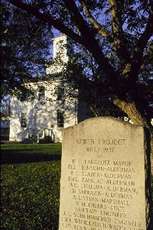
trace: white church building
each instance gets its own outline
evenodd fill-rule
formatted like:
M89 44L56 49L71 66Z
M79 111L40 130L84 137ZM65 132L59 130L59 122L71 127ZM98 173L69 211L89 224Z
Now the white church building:
M26 97L26 95L20 99L15 96L10 97L9 106L9 119L1 121L1 137L5 135L4 140L7 140L11 142L23 142L27 143L34 142L40 143L61 142L62 140L62 133L63 129L72 126L85 119L90 117L91 115L88 108L86 103L81 100L79 100L77 96L75 97L69 96L72 94L67 94L67 92L72 91L70 84L64 82L62 77L63 70L68 62L69 58L67 46L68 41L66 35L62 35L53 39L53 61L51 65L46 68L46 77L42 80L33 81L26 83L26 87L32 89L33 97ZM153 118L150 124L153 124ZM78 93L76 91L76 96Z
M49 80L43 80L34 82L26 83L27 87L31 88L34 93L34 97L29 99L30 98L23 98L20 101L16 96L12 96L10 100L10 120L9 141L26 142L28 143L29 140L35 141L39 143L43 143L43 141L54 142L62 142L62 130L67 127L72 126L78 123L78 99L73 97L67 96L64 94L64 90L71 86L64 82L58 77L53 78L52 75L58 74L59 77L61 72L62 74L63 69L68 61L69 55L68 57L66 45L67 43L67 37L64 35L62 35L53 39L53 64L46 68L46 76L51 76L46 79ZM59 56L62 61L59 62Z

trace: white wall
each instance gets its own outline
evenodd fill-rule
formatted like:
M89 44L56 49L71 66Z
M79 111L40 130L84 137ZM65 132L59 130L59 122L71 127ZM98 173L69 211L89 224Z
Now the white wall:
M68 96L65 98L64 105L61 100L57 100L57 89L59 85L63 86L66 90L70 87L67 85L63 85L64 83L59 80L49 81L40 81L27 84L25 85L33 90L35 95L34 100L21 102L15 97L11 97L10 108L11 112L10 125L10 141L21 141L26 138L30 135L37 135L43 131L46 132L50 132L44 129L48 129L52 130L55 137L55 141L57 142L62 140L62 128L57 126L57 110L64 111L64 128L75 125L78 121L77 120L77 109L76 111L77 101L73 98ZM67 45L67 36L63 35L53 39L53 61L52 65L46 68L46 74L49 75L62 72L63 68L66 68L66 63L68 62ZM43 101L38 100L38 93L41 86L45 87L45 98ZM23 113L26 115L27 123L27 127L21 127L21 114Z
M30 101L21 102L15 97L11 97L10 108L11 112L10 127L10 141L21 141L26 138L31 134L37 135L45 129L52 129L55 136L55 143L62 140L62 128L57 126L57 110L60 110L64 112L64 128L75 125L77 122L77 118L76 105L77 103L75 98L66 97L63 106L62 101L57 101L57 88L61 85L61 81L57 80L55 81L42 81L35 83L29 83L29 87L33 88L35 93L35 99ZM41 101L38 100L38 90L40 86L45 86L45 99ZM23 128L21 126L21 113L25 113L27 120L27 127Z

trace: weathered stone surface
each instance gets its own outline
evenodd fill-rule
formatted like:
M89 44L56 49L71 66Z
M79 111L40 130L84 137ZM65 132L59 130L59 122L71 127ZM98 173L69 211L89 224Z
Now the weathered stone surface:
M145 209L145 184L144 161L144 135L143 128L127 124L111 118L94 118L85 121L76 126L69 128L64 131L62 159L61 184L60 207L60 217L59 230L146 230Z

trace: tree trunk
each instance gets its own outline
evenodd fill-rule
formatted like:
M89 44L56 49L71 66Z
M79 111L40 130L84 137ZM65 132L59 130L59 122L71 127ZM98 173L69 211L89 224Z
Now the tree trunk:
M145 163L145 177L146 201L146 216L147 230L152 230L153 228L153 206L152 193L151 182L151 178L153 175L151 175L151 155L152 151L151 144L151 132L147 126L146 122L143 119L141 115L137 109L134 103L128 103L124 101L118 99L114 101L114 104L118 106L120 109L126 113L133 123L134 125L138 125L143 127L144 129L144 139Z
M152 193L151 182L151 178L153 175L151 175L151 156L152 152L151 145L151 134L149 129L148 128L144 128L145 142L145 177L146 195L146 214L147 230L152 230L153 224L153 209L152 211L153 206Z

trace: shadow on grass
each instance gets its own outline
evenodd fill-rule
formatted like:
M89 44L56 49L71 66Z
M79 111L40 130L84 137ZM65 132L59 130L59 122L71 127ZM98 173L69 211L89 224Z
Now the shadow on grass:
M12 151L6 150L8 151L1 151L1 158L0 163L3 164L17 164L22 163L37 162L50 161L55 160L59 160L61 159L61 155L59 153L51 154L39 153L35 151L31 151L23 150L21 153L21 150L10 150Z

